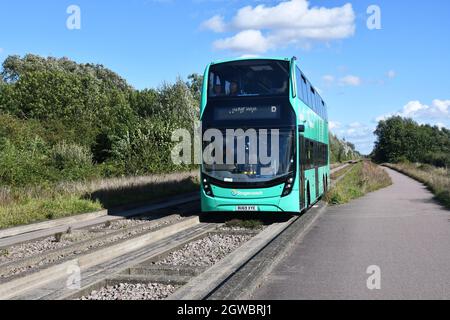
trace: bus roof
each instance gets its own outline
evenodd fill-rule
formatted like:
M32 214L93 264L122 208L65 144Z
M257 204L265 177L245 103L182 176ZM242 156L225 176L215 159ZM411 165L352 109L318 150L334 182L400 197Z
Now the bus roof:
M256 57L246 57L232 58L220 60L215 61L211 62L211 65L216 64L231 62L237 61L254 60L271 60L290 61L291 59L292 58L280 57L258 57L254 56Z

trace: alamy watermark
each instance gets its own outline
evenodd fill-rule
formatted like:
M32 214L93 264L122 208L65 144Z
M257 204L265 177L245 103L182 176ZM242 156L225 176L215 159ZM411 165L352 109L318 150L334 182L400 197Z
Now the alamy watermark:
M66 25L67 29L72 30L80 30L81 28L81 10L79 6L75 5L71 5L67 8L66 13L70 15L69 16L66 21Z
M366 24L368 29L371 30L381 30L382 28L381 13L381 8L377 5L370 5L367 9L367 13L369 16Z
M66 282L66 287L70 290L77 290L81 289L81 269L79 265L77 260L75 263L68 266L66 272L68 276Z
M381 268L376 265L372 265L367 268L366 273L370 275L367 280L366 283L368 289L371 290L381 290Z
M190 131L186 129L178 129L173 132L172 139L176 144L171 153L172 162L177 165L186 164L227 165L262 165L277 171L280 158L280 129L245 129L241 128L220 130L215 128L209 128L203 132L201 124L197 123L194 128L193 139Z

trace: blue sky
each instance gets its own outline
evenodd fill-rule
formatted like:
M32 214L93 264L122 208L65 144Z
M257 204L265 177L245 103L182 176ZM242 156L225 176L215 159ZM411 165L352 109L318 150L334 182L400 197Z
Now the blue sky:
M158 86L164 81L174 81L178 75L184 77L193 72L202 73L206 64L213 60L244 55L297 56L301 61L304 71L327 102L334 132L355 143L360 151L367 153L371 151L374 139L373 132L377 119L394 114L409 116L420 122L450 127L450 2L446 0L414 1L399 0L351 1L329 0L244 1L222 0L86 0L56 1L2 0L0 4L2 15L0 22L0 61L13 54L33 53L46 56L66 56L76 61L100 63L122 75L130 84L139 89ZM66 27L67 9L72 3L81 9L81 30L70 30ZM373 3L381 9L381 30L368 30L366 23L368 18L367 9Z

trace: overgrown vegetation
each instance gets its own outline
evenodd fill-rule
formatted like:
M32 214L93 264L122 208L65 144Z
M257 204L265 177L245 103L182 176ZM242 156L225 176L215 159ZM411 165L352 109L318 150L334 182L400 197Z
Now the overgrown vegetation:
M103 193L104 188L92 189L92 184L102 184L105 179L114 178L112 184L123 182L122 178L193 170L194 166L176 165L169 161L173 144L170 138L174 129L181 128L191 129L198 116L198 106L201 84L201 76L193 75L186 82L179 80L173 84L164 84L157 89L135 90L121 77L101 65L87 64L78 64L66 58L45 58L34 55L26 55L25 57L11 56L4 61L0 76L0 227L42 220L43 217L54 218L65 215L95 210L103 206L116 205L132 200L141 201L175 191L162 183L158 189L152 184L147 188L144 183L133 190L128 183L115 188L116 192L113 196L110 191ZM72 185L84 186L89 192L69 191L60 185ZM190 183L177 185L179 192L192 189L192 179ZM93 194L92 199L85 194Z
M44 58L33 55L23 57L11 56L4 61L0 84L0 184L11 186L38 185L51 182L88 180L93 178L170 172L191 169L184 166L176 166L169 161L172 147L171 136L175 128L191 128L198 117L199 83L201 79L193 75L187 83L179 80L173 85L165 84L156 89L135 90L116 74L100 65L78 64L67 59Z
M448 208L450 209L450 170L443 168L439 168L426 164L398 163L400 164L385 164L386 166L396 170L405 174L423 183L434 193L437 200Z
M345 175L348 171L352 170L352 166L350 165L348 166L340 169L331 174L331 180L335 181L336 180L340 178L341 176Z
M325 198L326 201L331 204L343 204L355 199L363 196L368 193L384 188L392 184L392 181L386 171L380 167L368 161L363 161L353 166L348 172L328 193Z
M329 143L330 141L330 161L332 164L345 162L351 160L360 159L361 155L356 151L355 145L347 141L338 139L334 134L330 134Z
M380 122L375 132L378 138L372 156L374 160L380 163L416 162L430 164L437 167L448 168L450 165L450 130L445 128L433 127L429 125L420 125L411 119L407 119L397 116Z

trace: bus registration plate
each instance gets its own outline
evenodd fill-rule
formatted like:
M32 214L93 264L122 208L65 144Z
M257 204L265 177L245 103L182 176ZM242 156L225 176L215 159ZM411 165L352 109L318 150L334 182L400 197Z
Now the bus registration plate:
M234 210L241 212L251 212L258 211L258 207L256 206L236 206L236 209Z

